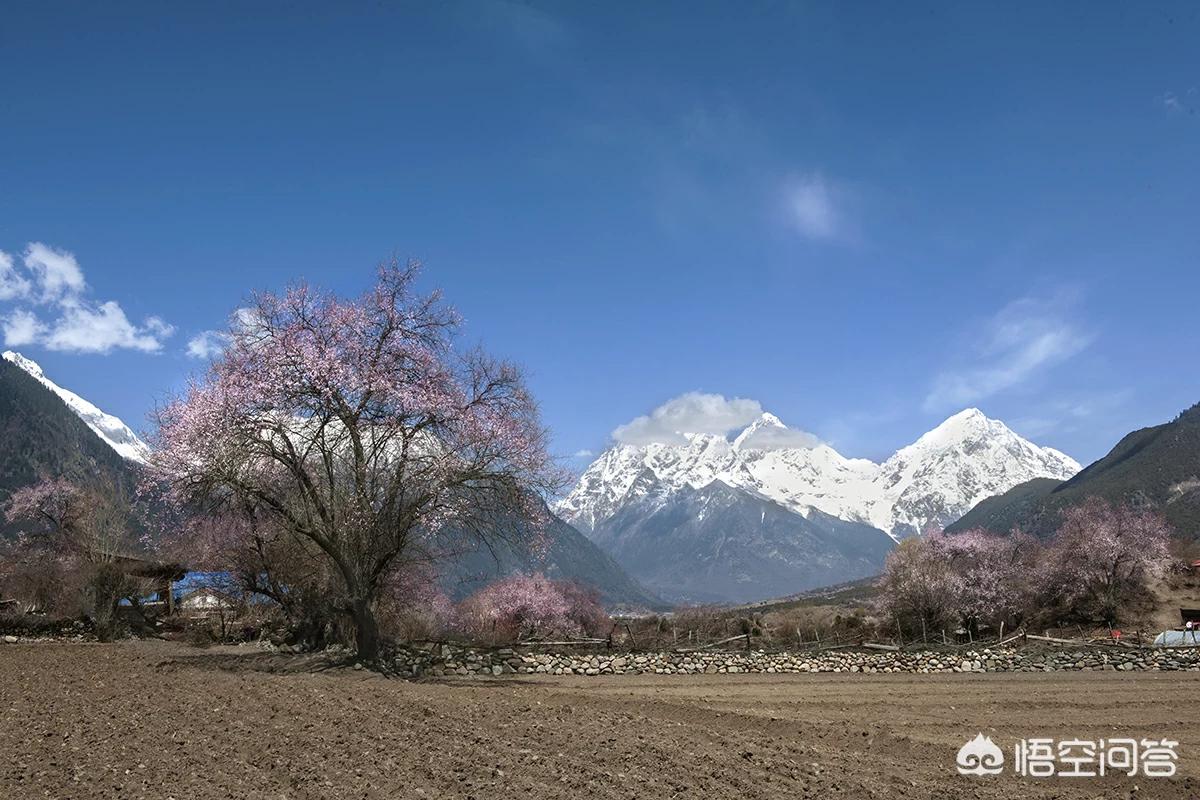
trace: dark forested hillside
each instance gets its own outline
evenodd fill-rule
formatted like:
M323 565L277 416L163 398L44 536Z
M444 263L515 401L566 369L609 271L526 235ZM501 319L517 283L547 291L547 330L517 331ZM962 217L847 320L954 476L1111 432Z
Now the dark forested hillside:
M103 441L55 394L21 369L0 358L0 503L4 502L13 490L33 483L43 476L54 477L61 476L80 483L92 483L102 478L131 487L135 479L134 468Z
M1037 535L1047 535L1056 530L1062 510L1092 496L1153 509L1162 514L1182 538L1200 538L1200 403L1167 423L1135 431L1125 436L1108 454L1065 482L1031 481L980 503L946 530L956 531L979 527L1005 533L1015 526Z
M480 546L469 547L442 567L443 585L453 598L460 599L497 578L515 573L541 572L553 579L569 580L596 588L606 607L624 609L665 609L668 604L641 585L597 545L564 521L554 518L545 533L545 547L541 549L531 548L526 544L499 543L493 550Z

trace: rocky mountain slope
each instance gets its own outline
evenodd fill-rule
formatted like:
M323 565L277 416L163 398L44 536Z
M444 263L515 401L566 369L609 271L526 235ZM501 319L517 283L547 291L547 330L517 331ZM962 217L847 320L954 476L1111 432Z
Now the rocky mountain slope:
M1041 536L1051 535L1057 528L1062 510L1091 496L1098 496L1117 503L1129 503L1158 511L1171 523L1180 537L1191 539L1200 538L1200 403L1170 422L1129 433L1105 456L1066 481L1042 481L1023 484L978 504L947 529L953 531L979 527L998 532L1006 532L1016 527Z

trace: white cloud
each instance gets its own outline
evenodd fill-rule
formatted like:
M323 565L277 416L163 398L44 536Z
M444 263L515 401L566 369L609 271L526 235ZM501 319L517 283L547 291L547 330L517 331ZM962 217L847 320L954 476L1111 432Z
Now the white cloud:
M1168 91L1161 95L1158 99L1168 114L1174 115L1178 114L1195 115L1200 104L1200 87L1193 86L1182 92Z
M174 333L174 328L156 316L147 317L140 325L133 324L116 301L95 301L87 297L87 286L82 269L72 253L34 241L27 246L22 258L23 271L18 270L12 257L0 251L0 301L12 301L8 309L0 309L0 326L6 347L38 345L51 350L86 353L105 353L121 348L152 352L160 351L163 341ZM43 313L35 311L36 306L48 306L52 309Z
M28 245L23 258L26 269L31 273L40 290L40 301L45 302L53 302L76 297L83 293L86 286L83 273L74 255L66 251L55 249L39 242L33 242Z
M10 254L0 251L0 301L24 297L30 292L30 282L16 271L13 258Z
M3 333L5 345L9 347L20 347L32 344L44 333L44 327L34 314L26 310L19 309L4 317L0 325L0 329Z
M612 438L618 442L631 445L662 444L685 444L687 440L684 434L708 434L726 436L734 431L743 429L764 416L763 408L757 400L745 398L728 398L719 394L690 392L665 402L647 415L640 416L612 431ZM787 428L780 424L761 426L743 443L744 447L765 450L788 448L811 448L820 443L818 437L801 430Z
M628 444L641 445L653 443L677 444L686 442L684 433L726 434L733 429L746 426L762 414L762 408L758 401L740 398L727 399L723 395L690 392L670 400L656 408L648 415L640 416L613 431L612 436L616 441Z
M766 450L793 449L810 449L820 444L821 440L813 434L802 430L771 425L759 428L740 442L741 449Z
M835 237L839 232L841 227L834 196L833 190L821 175L811 175L793 181L786 190L786 208L790 221L801 234L811 239L827 239Z
M189 357L204 360L211 359L220 355L224 350L228 342L228 335L215 330L206 330L192 337L187 344L186 352Z
M116 348L134 349L146 352L155 352L161 349L163 340L174 332L174 328L156 317L148 317L141 326L134 326L116 301L108 301L95 306L76 304L64 305L63 313L45 333L40 342L46 349L84 353L106 353Z
M1065 316L1067 302L1060 297L1047 299L1026 298L1009 304L987 322L973 366L944 372L938 376L924 402L924 409L931 412L962 407L1025 383L1045 370L1074 356L1090 343L1091 337Z

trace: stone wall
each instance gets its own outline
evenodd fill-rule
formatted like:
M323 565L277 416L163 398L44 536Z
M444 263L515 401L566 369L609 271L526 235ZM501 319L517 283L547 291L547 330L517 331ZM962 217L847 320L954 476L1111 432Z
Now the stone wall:
M392 656L395 671L411 677L444 676L544 674L555 675L663 674L898 673L986 673L1003 672L1200 670L1200 649L1135 649L1104 646L1085 649L1013 648L983 648L961 651L901 651L895 652L844 650L819 653L747 651L660 652L642 653L603 652L589 653L540 652L508 648L489 650L432 644L425 647L402 648Z

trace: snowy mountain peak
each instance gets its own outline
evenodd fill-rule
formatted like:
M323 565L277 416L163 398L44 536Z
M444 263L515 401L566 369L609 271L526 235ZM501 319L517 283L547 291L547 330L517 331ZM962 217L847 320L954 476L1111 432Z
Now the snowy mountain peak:
M1013 433L1002 422L988 418L977 408L969 408L951 416L919 438L913 445L941 446L967 438L990 434Z
M151 449L122 420L106 413L85 399L51 381L37 363L14 351L5 351L2 358L18 367L37 380L61 398L68 408L83 420L99 438L125 459L140 463L147 461Z
M776 416L768 412L764 412L761 416L749 425L736 436L733 442L733 449L740 449L751 446L747 444L757 435L765 431L778 430L787 430L787 426Z
M35 362L14 351L6 351L2 354L4 359L17 366L40 381L45 379L44 373L41 367Z
M780 427L787 427L777 416L768 412L764 412L750 427L760 427L766 425Z
M865 522L894 536L920 532L929 524L943 525L956 519L980 501L1036 477L1067 479L1080 470L1080 464L1055 449L1038 447L974 407L955 414L880 464L863 459L849 459L809 434L787 427L773 414L762 414L732 441L713 435L687 435L687 444L616 445L603 454L584 472L575 488L558 505L559 514L587 531L596 529L628 503L651 497L667 498L686 487L701 488L717 480L807 516L815 509L843 520Z
M1018 435L1002 422L988 417L977 409L970 408L952 416L911 444L899 450L880 466L876 481L883 491L885 502L876 505L871 514L872 523L889 531L921 532L929 524L943 525L956 519L979 502L1034 478L1045 477L1064 480L1073 476L1082 468L1078 462L1053 448L1040 447Z

